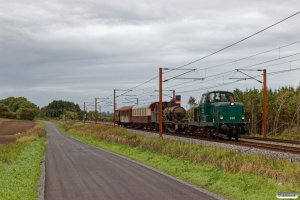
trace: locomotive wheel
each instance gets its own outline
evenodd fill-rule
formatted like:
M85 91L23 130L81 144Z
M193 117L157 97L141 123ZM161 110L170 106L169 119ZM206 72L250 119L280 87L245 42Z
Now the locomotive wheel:
M229 139L227 140L231 141L232 137L230 136L228 136Z
M191 128L188 130L188 135L192 136L194 134L194 130L195 129Z
M235 142L237 142L239 138L237 135L235 138Z

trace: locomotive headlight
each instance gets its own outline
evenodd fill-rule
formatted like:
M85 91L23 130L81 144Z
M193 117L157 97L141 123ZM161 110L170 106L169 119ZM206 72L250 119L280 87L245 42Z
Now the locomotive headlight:
M223 120L224 117L220 115L220 119Z
M231 102L230 105L233 106L234 104L234 102Z
M244 116L240 116L242 117L240 118L244 120L246 118Z

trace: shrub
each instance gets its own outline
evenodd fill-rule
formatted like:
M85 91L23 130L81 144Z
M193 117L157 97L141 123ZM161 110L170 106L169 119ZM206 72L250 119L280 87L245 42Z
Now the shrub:
M19 111L18 115L19 113L19 118L22 120L33 120L38 112L39 111L35 108L23 108Z
M3 112L5 113L1 113L0 116L1 117L7 118L10 119L16 119L16 114L12 112Z
M6 105L2 104L0 104L0 117L5 117L5 114L9 112L10 112L8 107Z
M34 140L40 137L46 137L46 131L44 127L42 126L40 122L38 122L34 127L19 135L18 136L17 142L33 141Z
M11 112L7 113L6 119L7 118L12 119L16 119L16 114L12 112Z

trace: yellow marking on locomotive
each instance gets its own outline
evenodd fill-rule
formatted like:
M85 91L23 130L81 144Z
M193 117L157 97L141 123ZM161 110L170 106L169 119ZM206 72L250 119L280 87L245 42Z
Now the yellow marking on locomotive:
M235 120L235 117L230 117L230 120Z

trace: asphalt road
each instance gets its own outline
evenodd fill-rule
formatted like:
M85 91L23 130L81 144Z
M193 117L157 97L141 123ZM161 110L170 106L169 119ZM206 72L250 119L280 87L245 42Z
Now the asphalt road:
M82 199L86 200L91 199L103 200L107 199L112 200L124 199L129 200L141 200L178 199L182 200L186 199L190 200L195 199L200 200L217 199L217 196L212 196L207 192L199 188L194 187L184 183L143 165L125 158L98 148L88 145L62 134L56 125L46 121L47 131L46 158L45 167L46 172L45 187L45 200L76 199Z

